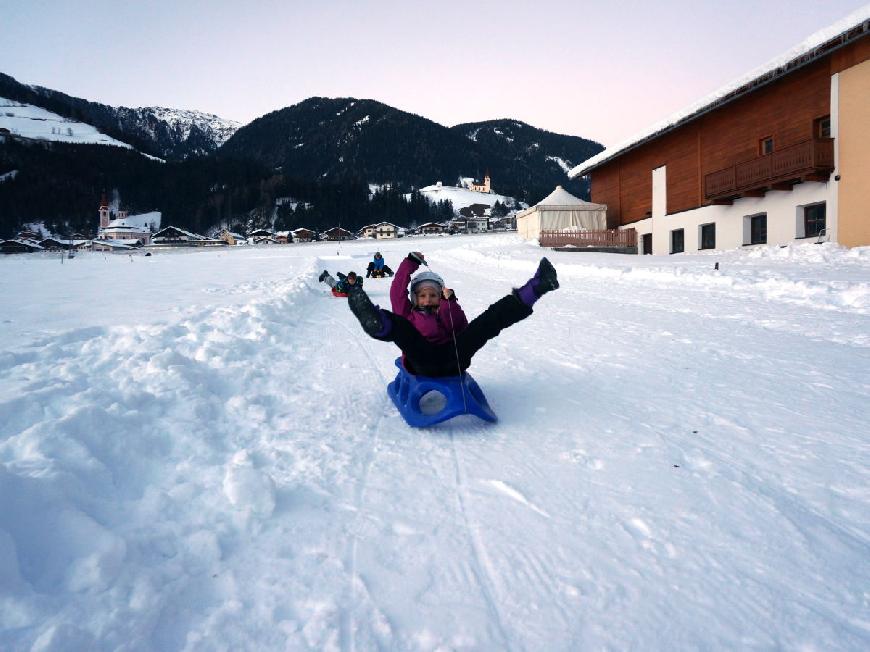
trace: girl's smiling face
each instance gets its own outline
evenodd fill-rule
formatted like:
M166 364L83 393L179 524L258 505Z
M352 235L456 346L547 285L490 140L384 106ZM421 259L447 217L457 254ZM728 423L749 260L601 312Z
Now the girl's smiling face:
M437 307L440 302L440 293L430 285L422 287L416 292L416 302L417 306L422 308Z

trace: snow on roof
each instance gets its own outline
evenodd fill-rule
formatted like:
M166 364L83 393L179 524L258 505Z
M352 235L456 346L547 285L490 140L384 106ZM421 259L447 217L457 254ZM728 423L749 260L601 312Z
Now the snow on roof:
M150 229L131 222L125 219L117 219L112 221L109 225L101 230L103 232L114 232L118 231L125 232L129 232L150 233Z
M160 235L165 231L173 230L181 235L186 236L192 240L204 240L208 239L204 236L193 233L179 228L174 226L169 226L156 233L154 239L164 239L168 236L164 235Z
M732 81L732 82L634 136L593 156L569 171L568 176L572 178L585 174L594 168L620 154L688 121L712 108L741 96L756 86L758 82L767 83L829 52L831 48L823 47L847 32L863 24L865 33L870 27L870 3L833 24L816 32L796 46L759 67Z
M559 184L549 195L536 204L538 206L599 206L583 200L573 195L567 191Z
M120 222L124 222L124 225L143 228L149 228L153 224L155 229L159 230L161 225L162 213L159 211L152 211L140 214L128 215L125 218L113 220L109 223L108 227L117 226L121 226Z
M28 238L15 238L3 240L0 238L0 242L13 242L31 247L37 249L43 249L41 243L35 240Z
M99 239L93 241L93 246L106 246L111 248L120 249L130 249L133 247L127 243L139 242L137 241L110 239Z

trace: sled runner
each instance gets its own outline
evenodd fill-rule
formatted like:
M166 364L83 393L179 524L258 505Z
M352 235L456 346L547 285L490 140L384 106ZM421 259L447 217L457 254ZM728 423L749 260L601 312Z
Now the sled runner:
M403 418L411 427L428 427L463 414L471 414L490 422L497 422L497 417L489 405L477 382L466 372L458 376L444 377L436 377L419 376L408 373L402 363L401 358L397 358L395 363L399 370L397 376L387 387L387 391ZM424 414L420 407L420 399L432 390L445 396L446 405L434 414Z

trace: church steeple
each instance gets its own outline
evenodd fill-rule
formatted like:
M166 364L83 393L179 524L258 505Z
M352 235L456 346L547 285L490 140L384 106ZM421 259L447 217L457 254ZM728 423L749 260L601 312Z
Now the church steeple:
M106 228L109 223L109 209L107 197L105 190L104 190L101 197L99 211L100 229Z

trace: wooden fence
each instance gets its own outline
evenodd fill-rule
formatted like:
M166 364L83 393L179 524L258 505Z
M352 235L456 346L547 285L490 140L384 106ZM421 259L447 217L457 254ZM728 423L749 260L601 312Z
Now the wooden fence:
M562 247L571 245L576 247L627 248L637 246L637 233L635 229L610 229L594 231L572 231L542 230L539 237L540 247Z

